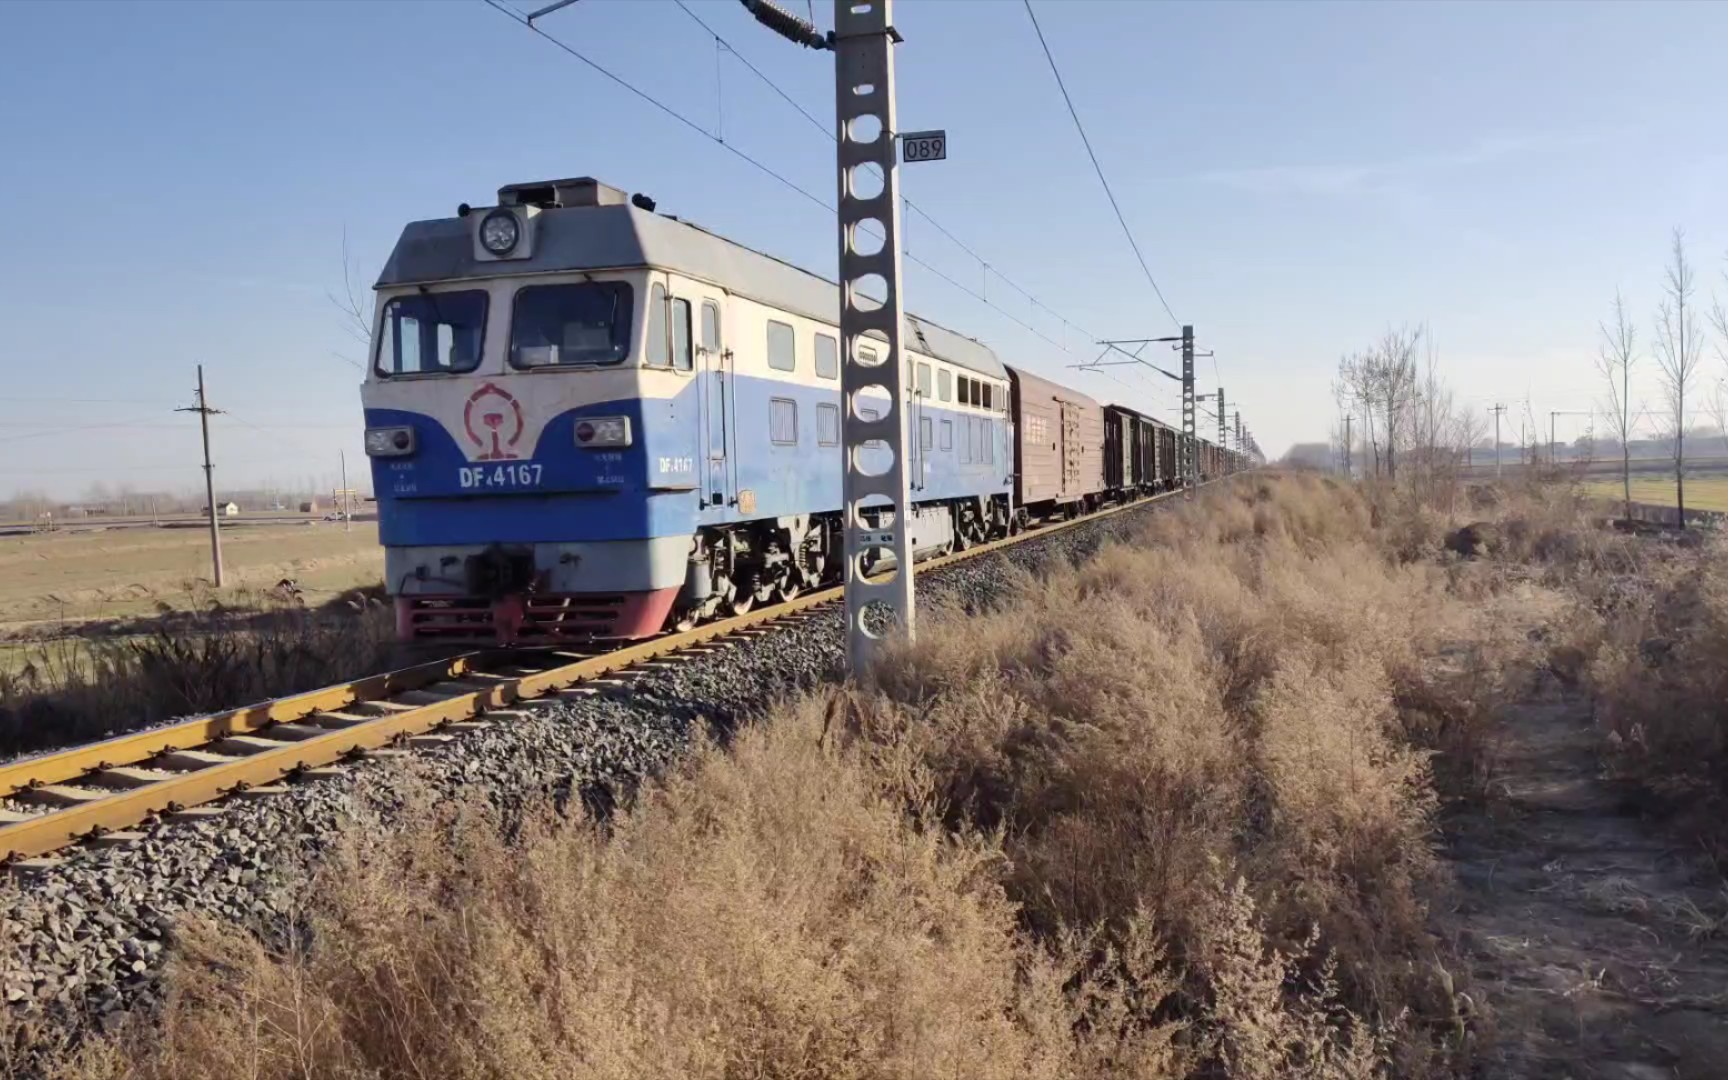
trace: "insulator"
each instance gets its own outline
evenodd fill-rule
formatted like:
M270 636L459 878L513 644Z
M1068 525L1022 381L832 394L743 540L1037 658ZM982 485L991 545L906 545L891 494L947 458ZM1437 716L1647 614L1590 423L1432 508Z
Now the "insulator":
M832 47L829 39L812 24L781 8L770 0L740 0L743 4L758 21L772 30L794 42L813 49L826 49Z

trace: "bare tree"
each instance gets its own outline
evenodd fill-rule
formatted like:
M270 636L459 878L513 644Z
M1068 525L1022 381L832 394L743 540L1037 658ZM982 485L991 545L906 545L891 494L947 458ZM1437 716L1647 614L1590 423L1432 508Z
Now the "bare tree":
M1419 396L1420 371L1416 355L1424 330L1406 328L1389 329L1378 342L1368 350L1343 359L1340 364L1339 381L1362 407L1366 437L1374 453L1376 472L1382 459L1381 446L1383 440L1385 473L1389 480L1397 480L1397 454L1401 444L1408 445L1416 418L1413 411Z
M1684 475L1685 412L1687 394L1696 375L1702 354L1702 343L1693 296L1696 286L1693 269L1685 256L1683 231L1675 227L1672 240L1671 262L1665 271L1664 298L1659 305L1656 318L1655 358L1659 367L1672 423L1677 505L1681 527L1685 526Z
M1612 324L1599 324L1602 341L1599 347L1597 366L1605 381L1608 393L1603 407L1609 418L1610 426L1621 446L1624 514L1628 519L1631 515L1630 480L1630 443L1633 415L1630 394L1630 373L1637 360L1636 330L1627 313L1622 294L1617 290Z
M362 268L351 256L345 225L342 232L342 292L327 291L327 297L339 313L341 327L370 355L371 347L372 323L369 304L363 299L364 287L358 283L366 278ZM367 365L332 349L332 355L364 371Z

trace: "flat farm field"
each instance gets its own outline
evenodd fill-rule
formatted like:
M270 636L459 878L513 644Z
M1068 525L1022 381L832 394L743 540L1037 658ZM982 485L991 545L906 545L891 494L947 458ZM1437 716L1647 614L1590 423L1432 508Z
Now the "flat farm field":
M354 521L349 531L338 522L304 521L291 524L247 524L222 528L225 588L219 593L212 588L208 531L203 527L128 527L0 536L0 633L16 633L54 624L126 619L173 610L207 608L212 601L234 603L246 593L271 589L284 578L296 580L309 606L381 578L383 561L375 521Z
M1687 509L1728 512L1728 475L1716 473L1703 475L1688 475L1684 483ZM1673 507L1677 502L1673 475L1661 476L1635 473L1631 479L1631 497L1634 502ZM1584 488L1589 494L1611 500L1621 499L1623 492L1621 481L1616 477L1611 479L1595 478L1585 483Z

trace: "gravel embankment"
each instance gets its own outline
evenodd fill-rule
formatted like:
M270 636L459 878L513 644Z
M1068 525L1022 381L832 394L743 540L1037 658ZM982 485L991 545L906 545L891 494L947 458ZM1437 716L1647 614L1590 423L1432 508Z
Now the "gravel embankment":
M157 1002L161 968L175 920L188 914L235 922L272 932L297 908L305 870L344 828L388 819L409 790L483 792L506 813L576 799L603 806L680 753L701 721L727 725L757 712L773 698L839 675L843 658L840 615L830 611L805 623L736 642L720 652L629 675L627 684L528 704L526 718L501 721L414 756L412 768L388 759L357 763L342 777L294 785L286 794L252 800L228 799L224 813L208 820L151 827L148 838L127 847L73 849L63 863L31 879L0 887L0 994L16 1012L39 1015L53 1026L111 1022L125 1011ZM1158 504L1076 527L922 576L922 594L971 608L1005 587L1005 567L1084 557L1105 537L1116 534Z

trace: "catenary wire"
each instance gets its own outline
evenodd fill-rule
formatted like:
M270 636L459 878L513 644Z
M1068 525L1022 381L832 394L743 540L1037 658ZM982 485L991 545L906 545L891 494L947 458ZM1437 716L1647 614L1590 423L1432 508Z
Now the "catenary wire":
M1022 0L1070 115L1086 149L1097 176L1126 238L1138 262L1161 305L1174 324L1181 326L1181 321L1175 315L1150 269L1128 225L1092 146L1033 10L1030 0Z
M718 137L698 123L601 65L570 45L527 20L526 15L499 0L482 0L490 7L523 26L691 130L728 151L781 184L831 213L838 213L834 206L759 160ZM1066 353L1071 351L979 293L966 287L913 253L902 251L903 256ZM836 138L824 125L794 100L681 2L681 7L711 35L806 118L831 138ZM912 208L1002 281L1068 326L1086 333L1083 328L1063 318L976 254L921 208Z
M837 141L837 136L831 127L814 115L703 19L683 0L674 0L677 6L729 53L735 57L759 80L796 111L813 127L831 141ZM1024 297L1034 306L1048 313L1068 328L1078 330L1089 338L1094 337L1001 272L999 268L979 254L915 201L903 195L902 200L908 210L915 212L986 271ZM976 299L1005 314L1009 314L982 294L969 289L963 289ZM1065 352L1071 351L1068 347L1039 333L1039 336ZM1022 327L1027 325L1016 319Z

